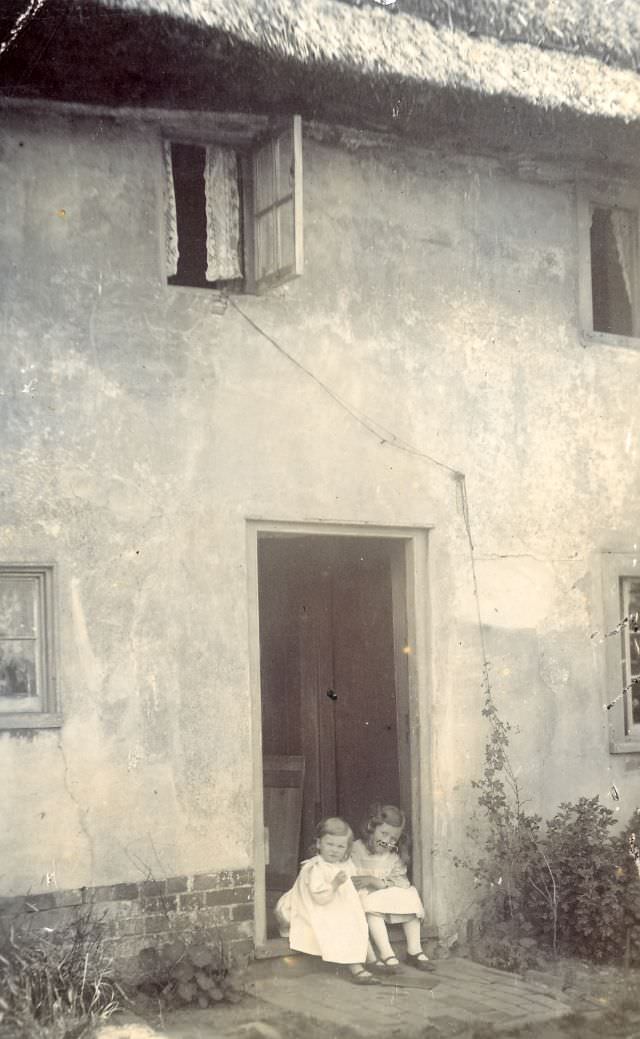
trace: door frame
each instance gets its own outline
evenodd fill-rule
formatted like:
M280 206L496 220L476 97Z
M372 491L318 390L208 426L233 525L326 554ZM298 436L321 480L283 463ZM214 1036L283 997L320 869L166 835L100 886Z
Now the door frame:
M276 521L250 518L246 521L248 600L249 653L253 782L253 858L255 874L255 948L257 957L272 955L278 950L278 940L267 940L262 734L258 581L258 542L261 535L282 536L299 535L340 536L383 538L403 546L406 613L401 611L408 636L405 699L408 705L411 789L411 819L413 839L413 878L422 895L428 919L433 920L433 907L436 903L433 870L433 780L432 776L433 744L431 726L432 679L432 660L430 632L430 583L428 579L428 536L430 528L418 528L348 523ZM394 645L396 641L397 612L394 608Z

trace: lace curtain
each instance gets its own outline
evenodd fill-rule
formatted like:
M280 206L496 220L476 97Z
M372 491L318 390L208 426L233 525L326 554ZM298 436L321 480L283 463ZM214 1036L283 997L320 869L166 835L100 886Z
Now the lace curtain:
M207 262L206 277L208 281L236 279L242 277L239 259L240 215L236 153L231 149L211 146L206 149L205 174L205 192L207 227Z
M164 171L165 175L165 211L166 215L165 230L165 247L167 276L171 277L177 274L179 255L176 204L170 141L164 140L163 145Z

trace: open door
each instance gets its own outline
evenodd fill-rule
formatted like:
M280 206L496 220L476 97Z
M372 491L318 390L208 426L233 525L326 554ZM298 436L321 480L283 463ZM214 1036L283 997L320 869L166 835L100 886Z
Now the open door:
M271 910L280 893L294 882L300 861L309 855L316 825L324 816L341 815L357 831L370 801L379 800L411 808L411 784L407 664L407 622L404 544L396 539L326 535L277 535L259 536L258 557L263 773L265 796L265 826L270 836L266 872L267 900L267 937L278 934ZM273 772L287 780L289 795L274 798ZM287 760L294 763L285 774L277 765ZM299 779L298 796L293 796L294 774Z

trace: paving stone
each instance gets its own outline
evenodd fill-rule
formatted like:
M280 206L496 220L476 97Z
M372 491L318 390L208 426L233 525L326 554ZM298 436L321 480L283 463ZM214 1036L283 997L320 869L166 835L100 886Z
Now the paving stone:
M483 1023L500 1030L527 1024L555 1020L570 1011L565 999L558 999L552 989L542 992L539 985L531 986L521 979L493 969L454 958L436 963L436 972L422 983L418 977L415 985L408 980L414 971L407 971L404 988L401 975L393 982L374 988L358 988L333 972L312 972L296 977L268 976L256 981L256 993L261 999L293 1012L302 1013L331 1025L343 1023L371 1037L401 1035L405 1039L423 1035L426 1026L438 1027L438 1021L453 1021L462 1026Z

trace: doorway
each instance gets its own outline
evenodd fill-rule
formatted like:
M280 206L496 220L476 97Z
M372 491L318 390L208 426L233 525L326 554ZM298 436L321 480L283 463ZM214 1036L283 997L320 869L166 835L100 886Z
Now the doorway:
M408 662L410 649L407 620L406 539L391 537L258 531L257 550L263 809L265 833L266 938L278 937L273 908L278 897L293 883L301 860L308 856L317 822L328 815L341 815L357 830L370 801L380 800L412 809L412 759Z

